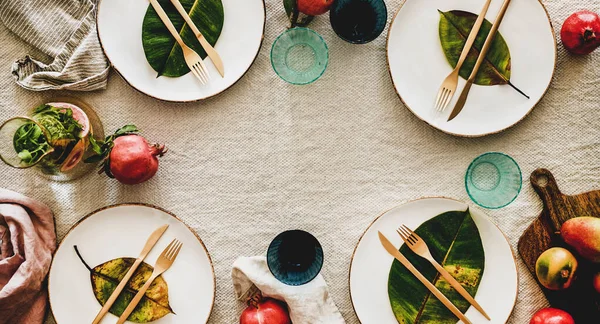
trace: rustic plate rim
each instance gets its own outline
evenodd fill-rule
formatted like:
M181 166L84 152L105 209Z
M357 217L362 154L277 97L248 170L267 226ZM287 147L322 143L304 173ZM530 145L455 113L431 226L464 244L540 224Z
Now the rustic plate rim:
M553 81L558 60L558 49L555 31L548 10L541 0L537 0L544 10L551 30L554 42L554 61L552 73L550 81L538 101L518 120L512 124L502 129L482 134L470 135L456 133L441 129L435 125L416 114L404 100L399 93L393 78L390 66L389 47L389 43L392 26L403 6L409 0L405 0L401 2L393 17L388 28L386 43L386 63L388 72L395 92L405 107L417 118L437 130L450 135L466 138L477 138L500 133L513 127L525 119L541 101L547 93Z
M50 274L54 265L55 260L54 256L70 233L84 221L94 215L102 211L109 209L127 206L148 207L165 213L178 221L186 227L196 238L203 248L208 258L211 268L211 272L213 279L213 296L210 308L205 323L207 323L211 316L214 308L216 297L216 277L214 269L214 264L206 246L195 230L194 230L186 223L172 212L152 204L135 202L128 202L124 203L113 204L99 208L89 213L76 222L67 232L57 246L53 254L51 264L47 274L48 286L48 303L51 315L56 322L58 324L58 320L56 319L52 305L52 300L50 297Z
M405 205L422 200L437 199L446 199L464 204L470 208L469 204L457 199L444 196L426 196L415 199L406 200L385 210L372 220L360 236L356 244L352 253L348 273L348 288L351 304L355 315L362 324L362 320L358 317L352 296L351 284L350 280L351 280L352 267L356 251L364 236L377 220L392 210ZM503 236L507 243L511 252L511 255L514 261L517 281L516 288L515 299L514 299L511 311L504 324L508 323L514 312L518 298L520 278L519 273L519 269L513 248L511 245L509 240L505 233L500 229L498 225L494 223L487 213L483 213L490 223L494 225Z
M123 74L117 67L113 65L103 45L98 22L100 7L102 0L98 0L96 7L96 16L95 20L96 24L96 31L100 46L104 55L115 72L132 88L138 92L149 97L165 102L180 103L188 103L199 102L219 95L235 85L245 76L256 61L258 57L264 42L267 16L266 5L265 0L261 0L263 8L264 14L262 33L258 48L253 60L248 66L244 72L240 75L238 79L228 86L220 91L210 95L201 98L186 100L171 100L157 97L134 86Z

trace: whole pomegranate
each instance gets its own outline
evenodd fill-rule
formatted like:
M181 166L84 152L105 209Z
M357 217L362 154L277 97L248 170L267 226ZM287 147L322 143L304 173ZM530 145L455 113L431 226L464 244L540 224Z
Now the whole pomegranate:
M544 308L535 313L531 319L530 324L575 324L575 322L571 315L564 311L559 309L553 308Z
M593 285L595 290L600 294L600 272L598 273L596 273L593 277Z
M103 161L103 167L99 173L105 172L108 176L112 177L125 184L139 184L151 178L156 174L159 165L158 158L163 156L166 151L165 145L151 144L143 137L137 134L140 131L133 125L128 125L121 128L101 142L93 139L89 143L96 154L86 159L85 162L91 163L101 161Z
M600 46L600 18L597 14L587 10L583 10L573 14L566 19L561 29L561 39L566 49L572 53L582 55L590 53Z
M291 322L286 305L284 303L274 299L268 298L263 298L261 294L257 294L248 301L248 306L242 313L240 319L240 324L291 324Z
M334 1L335 0L297 0L297 7L299 11L307 15L314 16L323 14L327 12L330 8Z
M114 140L114 146L111 151L109 156L110 166L110 171L117 180L125 184L139 184L153 177L157 172L159 163L157 156L163 156L165 149L164 145L153 144L149 144L147 140L143 137L138 135L128 135L119 137Z

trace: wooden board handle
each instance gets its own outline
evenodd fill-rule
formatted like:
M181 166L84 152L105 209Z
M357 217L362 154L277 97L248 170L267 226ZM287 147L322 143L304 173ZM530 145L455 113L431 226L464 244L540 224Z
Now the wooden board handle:
M551 232L559 231L562 224L566 219L561 219L564 217L561 217L569 208L565 206L565 200L552 173L548 169L540 168L532 172L530 179L532 185L534 189L538 194L542 201L549 217L548 221L551 227Z
M533 187L542 199L546 198L551 197L562 195L555 179L553 175L549 170L542 168L534 170L531 175L530 180Z

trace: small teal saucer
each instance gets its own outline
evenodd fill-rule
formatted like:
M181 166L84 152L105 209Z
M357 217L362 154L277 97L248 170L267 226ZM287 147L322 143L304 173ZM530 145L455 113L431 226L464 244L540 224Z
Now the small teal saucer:
M306 284L315 278L319 273L323 264L323 251L321 246L317 239L309 233L301 230L290 230L280 233L271 243L267 252L267 264L272 274L281 282L288 285L295 286Z
M310 29L302 27L296 27L287 30L278 37L273 44L271 51L271 59L272 67L280 78L289 83L299 85L312 83L322 76L328 64L329 54L327 45L321 36L314 31Z
M495 209L505 207L516 199L522 187L522 176L520 168L514 159L505 154L497 152L489 152L479 156L472 161L467 170L465 178L465 184L467 192L473 202L484 208Z

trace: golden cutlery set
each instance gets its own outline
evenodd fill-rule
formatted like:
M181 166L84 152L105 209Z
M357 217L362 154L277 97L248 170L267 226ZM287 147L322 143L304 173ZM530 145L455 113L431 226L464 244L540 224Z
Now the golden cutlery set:
M479 304L450 273L449 273L433 258L427 245L423 239L405 225L401 225L396 231L408 247L416 254L430 262L445 280L466 300L487 319L491 319ZM468 324L472 323L448 298L429 281L421 273L381 232L378 232L379 238L385 250L401 263L405 267L420 281L425 285L432 294L458 318L464 323Z
M186 45L175 27L162 7L157 0L148 0L157 13L160 18L182 49L185 61L193 74L203 85L209 82L210 76L207 68L199 54ZM192 20L179 0L170 0L179 13L184 19L186 23L191 29L219 73L224 78L224 68L223 63L219 55L210 43L206 39Z
M434 107L439 112L443 112L447 107L451 101L457 89L459 72L468 55L473 45L485 18L485 17L492 0L486 0L483 8L472 28L466 41L456 66L454 70L449 74L443 82L438 92ZM480 51L477 60L469 77L453 109L448 118L448 122L455 118L462 110L466 103L469 92L481 65L485 59L488 52L493 42L497 31L503 19L511 0L505 0L494 22Z
M158 258L155 264L153 272L136 294L119 318L117 324L123 324L144 296L147 290L157 277L170 268L182 247L183 243L175 238L163 251ZM163 225L154 231L149 237L140 254L126 274L112 293L102 308L94 319L92 324L98 324L109 310L129 281L139 266L159 240L167 229L169 225Z

